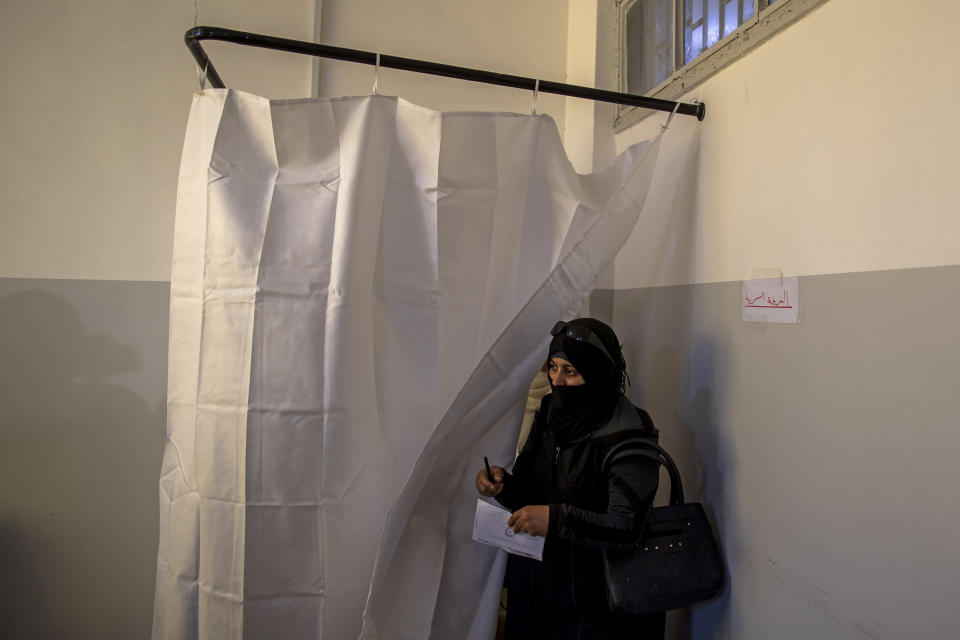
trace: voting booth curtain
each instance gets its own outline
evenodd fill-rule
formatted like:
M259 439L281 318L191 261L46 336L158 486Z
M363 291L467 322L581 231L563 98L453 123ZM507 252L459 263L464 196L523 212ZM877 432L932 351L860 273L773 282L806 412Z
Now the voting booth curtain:
M485 456L505 467L512 459L528 384L545 359L550 327L558 319L574 316L635 225L654 170L659 139L632 146L600 173L576 175L550 117L501 113L438 113L386 96L276 101L229 90L210 90L196 95L188 124L179 180L171 292L167 437L160 481L160 532L153 639L208 638L492 638L505 559L502 552L470 540L476 496L472 481Z

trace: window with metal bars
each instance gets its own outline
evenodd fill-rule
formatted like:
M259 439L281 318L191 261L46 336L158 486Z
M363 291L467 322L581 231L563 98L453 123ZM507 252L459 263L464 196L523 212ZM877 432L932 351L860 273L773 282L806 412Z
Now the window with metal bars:
M621 90L630 93L675 99L826 0L616 0L618 7L617 15L620 38L618 70ZM649 113L641 109L626 107L618 109L617 125L620 129Z
M684 4L683 55L684 64L690 62L705 50L719 42L722 38L733 33L746 20L753 16L755 11L754 0L685 0Z

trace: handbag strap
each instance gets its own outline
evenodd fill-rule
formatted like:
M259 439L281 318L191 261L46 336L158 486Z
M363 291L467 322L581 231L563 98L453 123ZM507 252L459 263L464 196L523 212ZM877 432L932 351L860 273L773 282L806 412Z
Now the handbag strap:
M670 504L679 505L684 503L682 483L678 468L669 454L658 444L650 438L628 438L612 446L603 459L600 467L605 475L609 465L615 461L632 456L638 456L651 459L666 468L670 481Z

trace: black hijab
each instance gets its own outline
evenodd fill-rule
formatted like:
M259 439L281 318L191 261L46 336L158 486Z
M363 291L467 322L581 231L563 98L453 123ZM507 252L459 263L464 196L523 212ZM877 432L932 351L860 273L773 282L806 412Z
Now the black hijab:
M566 323L552 339L549 350L549 357L558 357L569 361L585 379L585 385L554 387L551 381L552 395L551 404L547 419L547 427L562 440L568 440L595 428L609 419L624 388L624 377L625 365L617 336L607 324L592 318L579 318ZM583 336L592 335L604 346L606 354Z

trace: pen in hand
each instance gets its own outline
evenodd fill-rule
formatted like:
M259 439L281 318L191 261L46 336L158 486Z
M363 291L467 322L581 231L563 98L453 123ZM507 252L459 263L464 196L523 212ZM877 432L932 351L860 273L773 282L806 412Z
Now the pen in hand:
M492 484L496 482L493 476L488 460L488 459L485 455L483 459L486 469L487 477Z

